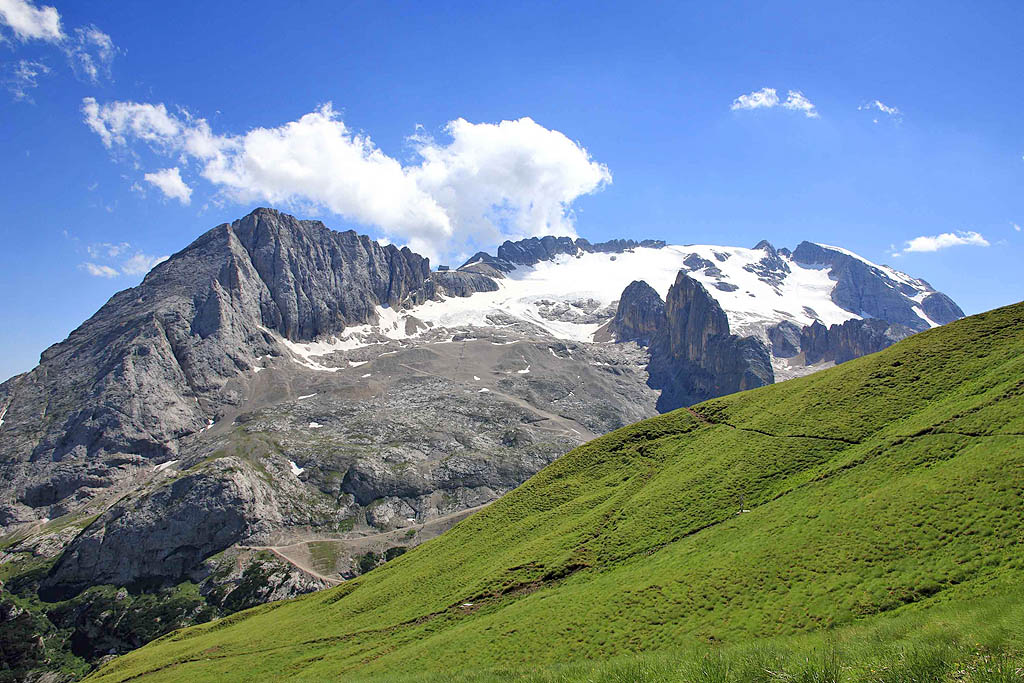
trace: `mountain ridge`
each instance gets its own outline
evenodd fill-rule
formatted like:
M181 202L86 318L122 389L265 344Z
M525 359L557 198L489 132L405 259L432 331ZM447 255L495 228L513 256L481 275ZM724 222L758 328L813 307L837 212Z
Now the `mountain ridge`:
M462 522L446 535L347 585L293 601L266 605L222 623L185 629L103 667L92 680L229 680L283 670L304 681L326 676L472 671L685 647L820 630L948 604L966 604L979 596L1012 595L1024 569L1017 555L1021 460L1024 304L1016 304L913 336L885 350L810 376L709 401L638 423L599 438L563 457L504 499Z
M231 223L217 226L152 270L139 286L120 292L65 340L42 353L40 367L0 384L0 522L6 567L47 566L17 585L39 597L98 606L62 629L85 629L75 642L96 644L89 657L130 647L120 640L101 646L97 590L167 591L194 584L196 609L166 616L167 623L188 623L189 614L223 614L264 600L304 593L353 576L441 532L464 512L496 500L576 446L607 432L675 407L812 372L883 347L916 330L841 308L832 297L840 281L853 294L887 292L886 306L918 315L918 329L938 324L913 310L935 291L925 282L871 264L803 265L764 241L754 249L622 240L594 244L582 239L534 238L501 246L501 259L484 254L453 271L431 270L428 260L409 251L264 208Z

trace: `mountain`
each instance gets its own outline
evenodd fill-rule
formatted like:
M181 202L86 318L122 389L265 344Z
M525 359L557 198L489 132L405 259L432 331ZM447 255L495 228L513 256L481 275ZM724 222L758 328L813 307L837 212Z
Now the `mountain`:
M683 658L688 648L720 643L773 657L757 640L827 628L840 640L846 628L861 634L874 627L876 649L903 637L923 620L932 635L918 652L894 652L891 661L904 670L868 669L869 661L847 663L849 680L942 680L958 671L977 681L996 658L989 644L1012 651L1022 644L1019 630L990 630L1011 608L1021 613L1020 505L1024 479L1024 304L1016 304L913 336L883 351L804 378L712 400L628 426L573 450L511 493L460 523L441 537L335 589L246 611L229 619L180 631L105 665L94 681L241 680L282 675L310 681L353 676L479 672L670 649ZM989 630L973 635L986 619Z
M139 286L118 293L66 340L42 352L39 367L0 384L0 569L24 597L42 598L45 627L66 634L86 661L139 646L138 637L110 628L105 619L148 606L146 595L169 595L158 623L179 625L336 584L443 532L464 517L515 488L566 452L602 434L670 409L829 367L963 315L954 304L926 283L836 248L803 242L791 253L762 242L753 249L626 240L604 242L548 237L502 243L495 255L479 253L457 268L432 270L425 257L269 209L258 209L240 220L216 227L151 271Z

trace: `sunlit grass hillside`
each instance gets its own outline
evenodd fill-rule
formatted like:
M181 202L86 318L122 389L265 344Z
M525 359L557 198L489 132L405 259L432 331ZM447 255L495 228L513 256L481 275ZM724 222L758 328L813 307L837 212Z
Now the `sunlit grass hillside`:
M740 680L735 673L758 657L777 657L780 670L834 666L862 672L919 652L942 651L948 677L986 660L989 645L1012 654L1024 641L1020 628L984 629L986 623L1020 622L1024 571L1024 305L1017 304L916 335L890 349L805 378L711 401L627 427L578 448L496 503L440 537L339 588L259 608L171 634L102 668L94 677L100 681L232 681L287 678L314 681L348 678L462 675L468 680L525 675L537 668L542 680L617 678L633 681L630 666L662 667L649 679ZM878 636L890 627L912 649L868 651L871 641L892 648L899 638ZM701 678L692 671L723 665L724 677ZM935 634L924 645L914 630Z

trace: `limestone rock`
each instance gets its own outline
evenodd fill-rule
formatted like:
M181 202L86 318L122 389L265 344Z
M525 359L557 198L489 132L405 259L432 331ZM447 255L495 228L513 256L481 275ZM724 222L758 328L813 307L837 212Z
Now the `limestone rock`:
M665 303L654 289L644 281L635 281L626 287L621 296L611 330L618 341L634 341L643 346L648 346L666 324Z

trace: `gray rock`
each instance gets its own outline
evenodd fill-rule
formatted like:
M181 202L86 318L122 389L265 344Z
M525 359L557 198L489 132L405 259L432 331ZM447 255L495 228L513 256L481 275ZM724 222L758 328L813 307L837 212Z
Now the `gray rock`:
M139 286L120 292L66 339L43 352L38 368L0 384L0 395L7 414L0 432L0 459L5 477L0 486L4 498L17 502L0 512L5 519L24 517L17 504L35 508L55 504L84 487L104 488L114 482L106 474L88 474L99 455L124 453L159 459L174 456L180 438L197 432L245 396L231 380L256 366L258 358L283 354L274 332L289 340L304 341L342 331L347 326L377 321L377 306L401 307L436 296L428 261L405 248L381 245L353 232L335 233L316 221L302 221L270 209L259 209L238 221L216 227L151 271ZM464 289L489 286L478 275L456 275Z
M699 282L680 271L666 298L665 309L667 324L651 345L650 385L662 391L658 404L658 411L663 412L711 398L772 383L774 376L767 347L758 338L730 335L726 313Z
M804 241L792 253L792 259L800 264L830 267L830 278L837 282L830 296L837 305L860 316L881 319L891 323L903 325L915 331L923 331L931 326L914 311L916 304L913 297L928 292L931 303L927 306L942 318L934 321L943 323L963 317L963 312L947 297L936 292L924 280L914 280L913 284L895 279L888 273L846 253Z
M789 321L783 321L766 329L771 348L772 356L780 358L790 358L799 354L801 349L801 334L803 328Z
M497 249L497 261L517 265L531 266L542 261L546 261L563 254L573 256L582 253L605 253L618 254L637 248L663 248L666 243L660 240L645 240L639 241L618 239L605 242L593 243L581 238L558 237L546 236L529 238L516 242L506 241ZM470 263L487 255L482 253L473 257Z
M253 536L261 526L266 530L280 518L271 488L241 459L226 456L197 472L170 481L150 492L142 492L108 510L79 535L68 547L44 584L49 594L66 595L96 584L126 585L175 583L184 579L206 558L243 539Z
M489 292L498 290L498 285L492 277L477 272L457 270L459 271L441 271L431 273L431 279L436 286L438 292L447 296L458 297L467 297L478 292Z
M899 324L891 324L884 320L867 319L865 320L849 320L841 324L827 328L819 322L804 328L801 333L800 344L806 363L813 364L825 361L831 361L837 364L881 350L913 334L914 330Z
M957 320L964 317L964 313L956 303L951 300L948 296L939 292L936 292L925 297L922 301L922 308L926 315L932 320L941 325Z
M763 281L777 288L791 271L787 262L774 248L768 241L762 240L753 248L764 250L765 256L755 264L746 265L743 269L755 274Z
M618 341L634 341L643 346L648 346L666 324L665 303L654 289L644 281L634 281L625 288L620 298L616 314L611 324L611 331Z

